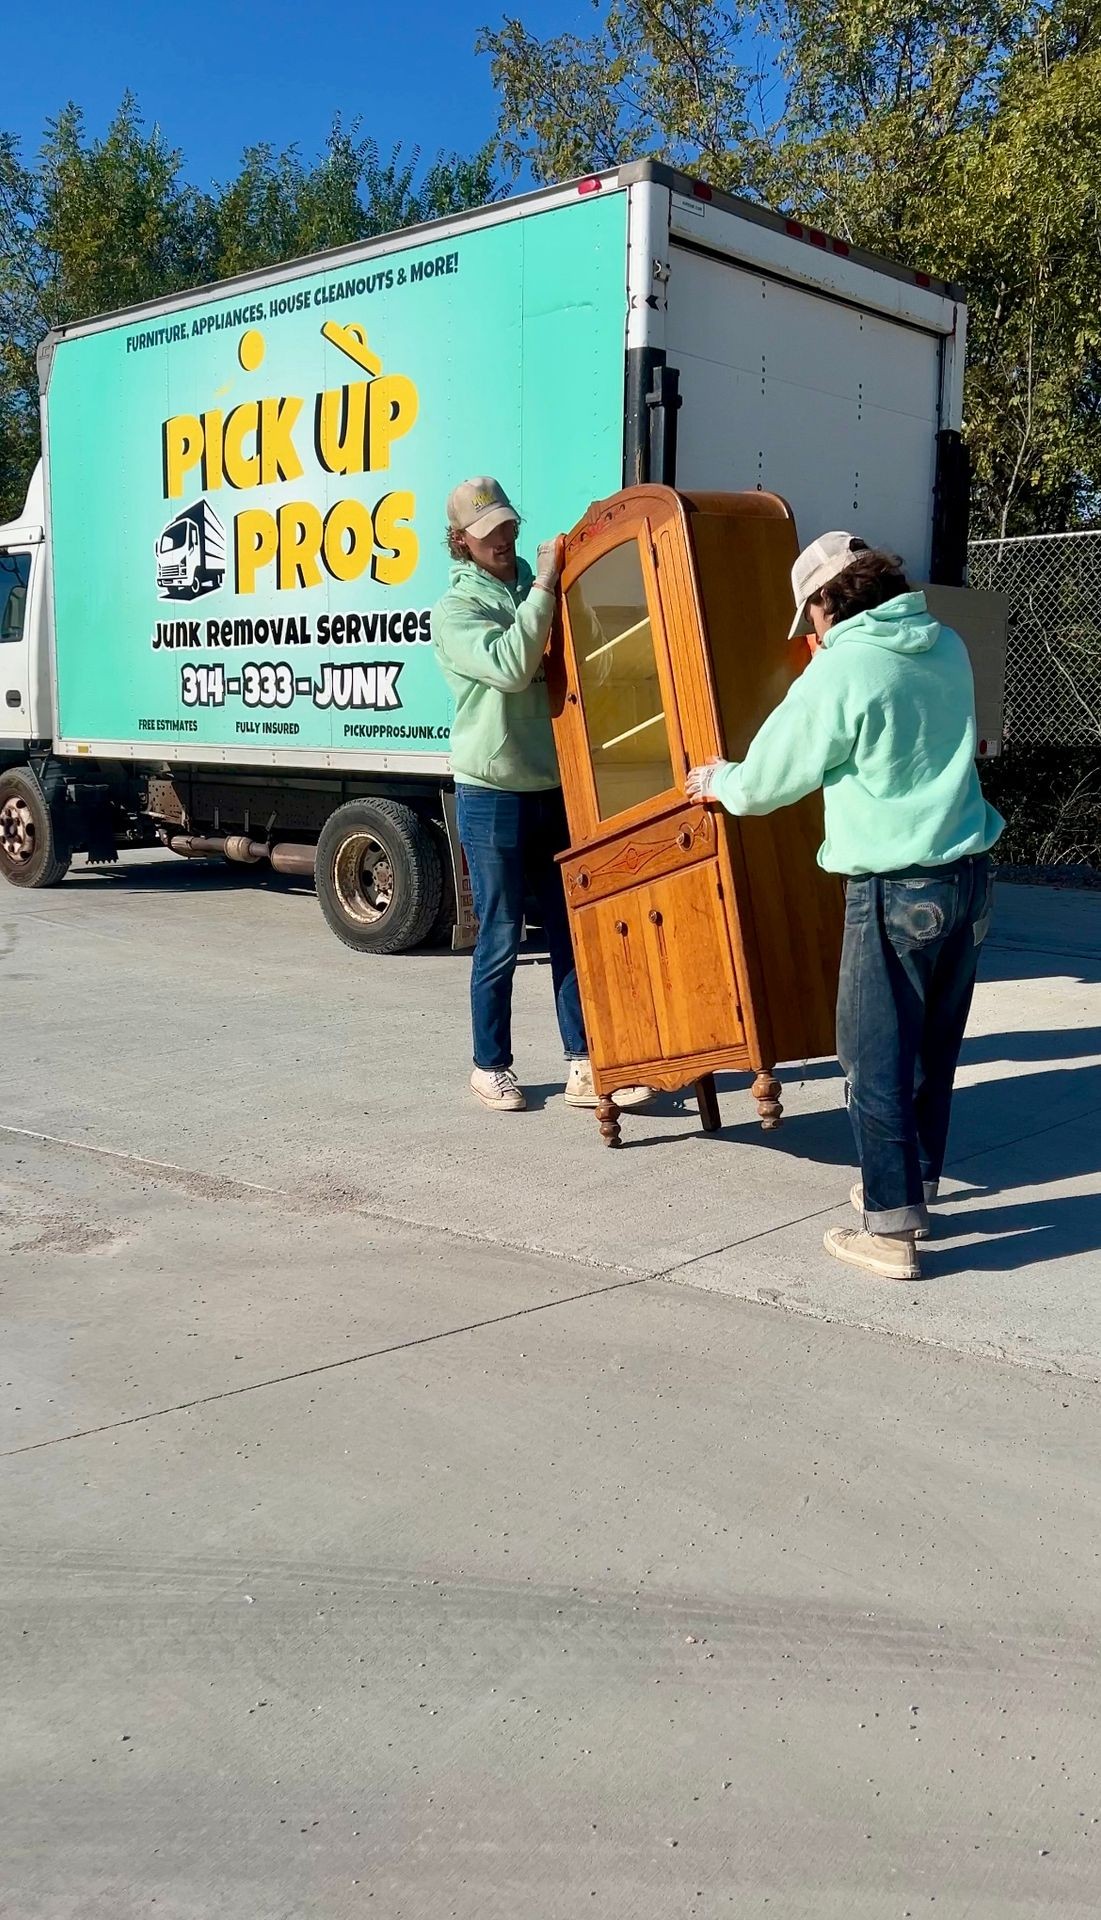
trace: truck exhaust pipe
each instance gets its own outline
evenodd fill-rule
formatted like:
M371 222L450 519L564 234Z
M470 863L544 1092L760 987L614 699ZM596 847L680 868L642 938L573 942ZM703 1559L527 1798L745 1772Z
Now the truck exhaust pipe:
M214 858L225 854L225 836L174 835L168 840L169 849L185 858Z
M227 859L244 864L256 864L265 858L268 850L266 843L253 841L246 835L230 835L226 837L223 850Z
M274 870L282 874L313 877L316 852L315 845L289 842L270 847L267 843L252 840L246 835L187 835L173 835L167 843L171 851L185 858L224 858L232 862L254 865L268 858Z
M278 872L283 874L314 877L315 868L316 846L296 843L280 843L271 849L270 854L271 865Z

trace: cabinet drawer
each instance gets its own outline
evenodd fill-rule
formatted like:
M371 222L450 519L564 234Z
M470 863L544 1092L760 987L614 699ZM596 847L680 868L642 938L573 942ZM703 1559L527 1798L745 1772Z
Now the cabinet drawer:
M613 895L631 884L661 878L715 854L719 829L715 816L704 808L690 807L656 822L635 828L582 854L569 854L561 860L567 900L571 908Z

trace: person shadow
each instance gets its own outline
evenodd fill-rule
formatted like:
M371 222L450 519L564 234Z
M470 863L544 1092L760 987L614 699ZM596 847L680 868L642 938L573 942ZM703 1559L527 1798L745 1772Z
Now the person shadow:
M955 1092L945 1180L967 1182L965 1190L950 1190L936 1206L934 1237L922 1250L923 1275L930 1280L965 1271L1004 1272L1089 1252L1101 1247L1101 1194L1081 1191L1082 1184L1101 1168L1101 1072L1092 1062L1101 1052L1101 1027L974 1035L964 1042L961 1068L1018 1061L1037 1070L961 1084ZM841 1096L841 1070L834 1060L791 1070L785 1085L790 1103L781 1129L766 1134L754 1116L746 1078L723 1074L717 1081L725 1123L717 1133L702 1136L709 1144L746 1147L857 1172L851 1131ZM839 1097L831 1107L801 1113L795 1105L797 1074L805 1081L837 1080ZM642 1146L700 1137L691 1131L634 1140L624 1124L624 1145ZM648 1117L674 1110L678 1096L665 1096ZM1033 1190L1028 1198L1011 1198L1020 1189ZM692 1089L686 1089L680 1108L689 1106Z

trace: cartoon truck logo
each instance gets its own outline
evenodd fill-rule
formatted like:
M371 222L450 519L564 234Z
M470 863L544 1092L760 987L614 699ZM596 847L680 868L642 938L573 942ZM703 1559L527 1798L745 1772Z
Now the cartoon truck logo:
M196 599L223 586L226 565L226 538L223 525L205 500L198 500L180 511L164 528L155 544L157 589L159 597L166 599Z

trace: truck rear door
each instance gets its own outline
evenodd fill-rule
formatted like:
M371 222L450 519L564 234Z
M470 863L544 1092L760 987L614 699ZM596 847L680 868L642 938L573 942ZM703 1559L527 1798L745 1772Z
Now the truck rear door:
M666 342L668 363L680 370L681 407L678 436L677 485L690 489L765 488L790 501L803 543L829 529L847 528L902 554L913 577L926 577L930 561L938 429L953 422L942 419L944 335L716 254L674 235L670 245Z
M901 555L914 584L928 582L932 558L938 432L961 425L963 334L961 309L947 292L844 260L714 207L699 209L673 194L665 337L668 364L679 369L682 404L678 422L677 485L688 490L761 488L780 494L792 505L801 544L830 529L846 529ZM1000 751L1007 608L997 597L940 587L929 590L933 612L962 632L975 670L979 754L985 758ZM738 247L752 259L732 257Z

